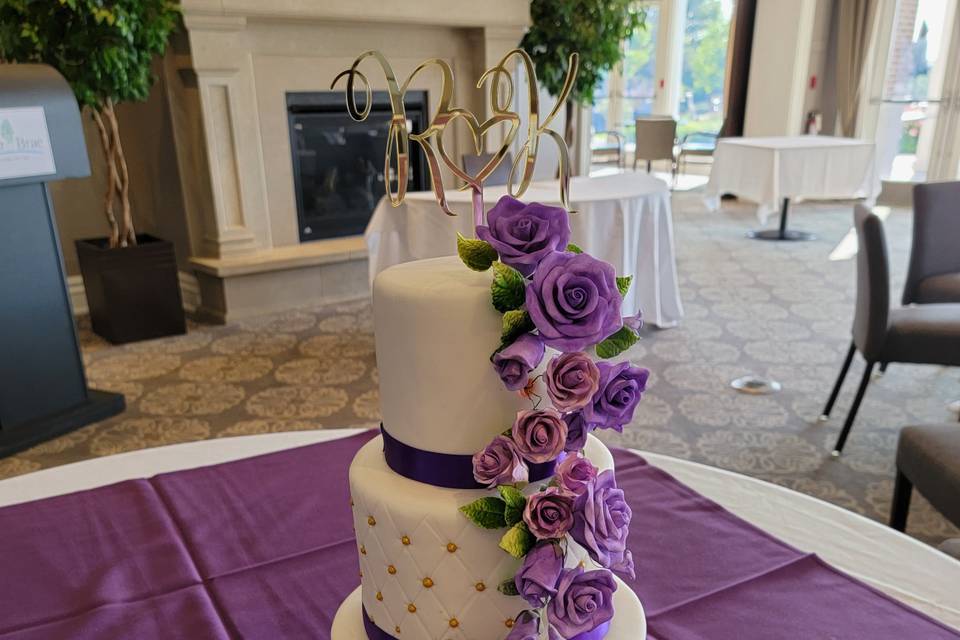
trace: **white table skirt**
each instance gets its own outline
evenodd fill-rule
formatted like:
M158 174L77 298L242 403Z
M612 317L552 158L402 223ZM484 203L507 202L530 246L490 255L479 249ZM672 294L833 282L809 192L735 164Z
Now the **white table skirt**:
M625 316L641 309L646 322L665 328L677 325L683 314L677 281L669 189L665 182L642 173L625 173L594 178L576 177L571 182L571 205L578 213L571 215L572 241L589 253L614 265L619 275L634 275L634 282L625 300ZM415 260L456 254L456 232L474 238L470 193L451 190L446 193L451 207L459 216L446 216L438 207L431 192L417 192L408 194L404 203L394 209L386 198L381 200L374 212L365 233L369 256L369 272L370 282L381 271L393 265ZM527 202L536 201L559 205L559 190L556 182L532 184L522 199ZM490 187L485 190L485 205L489 210L506 191L504 187Z
M872 520L804 494L735 473L666 456L637 451L650 462L757 527L802 550L814 552L829 563L952 627L960 628L960 563L931 547ZM99 458L44 470L0 481L0 507L165 472L213 464L353 435L360 429L339 429L242 436L159 447Z
M824 136L796 136L792 137L725 138L718 142L709 180L704 193L705 202L712 211L719 208L721 195L729 193L758 203L757 216L762 224L770 214L779 210L784 198L839 199L866 198L869 205L874 202L881 188L876 168L874 143L862 140Z

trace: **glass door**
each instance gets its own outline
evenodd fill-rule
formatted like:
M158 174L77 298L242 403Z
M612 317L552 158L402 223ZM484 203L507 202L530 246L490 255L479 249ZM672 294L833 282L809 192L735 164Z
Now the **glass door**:
M646 11L645 27L636 31L628 42L623 42L624 54L623 62L608 73L596 89L591 115L592 147L595 152L614 143L614 139L609 132L616 132L631 150L633 145L636 117L653 114L657 94L657 73L656 58L661 20L661 3L656 1L640 2L640 6Z
M724 93L730 24L734 9L734 0L687 0L686 17L683 36L682 69L681 81L677 107L678 137L693 133L718 133L723 121Z
M957 113L951 98L956 89L956 48L957 0L890 0L881 13L878 43L881 49L886 49L886 57L881 74L875 75L870 104L877 109L875 137L879 171L882 179L892 182L919 182L956 176L956 161L950 162L953 144L943 144L956 125Z

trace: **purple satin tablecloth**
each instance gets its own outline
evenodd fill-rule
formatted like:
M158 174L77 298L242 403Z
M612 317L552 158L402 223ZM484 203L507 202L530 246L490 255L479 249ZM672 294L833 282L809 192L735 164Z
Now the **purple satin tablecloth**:
M338 604L360 583L348 498L347 469L354 454L375 432L361 435L209 467L177 472L0 509L0 640L19 640L284 638L327 639ZM650 640L960 639L960 634L756 529L633 454L615 450L618 482L626 491L634 513L630 544L638 567L632 586L646 607Z

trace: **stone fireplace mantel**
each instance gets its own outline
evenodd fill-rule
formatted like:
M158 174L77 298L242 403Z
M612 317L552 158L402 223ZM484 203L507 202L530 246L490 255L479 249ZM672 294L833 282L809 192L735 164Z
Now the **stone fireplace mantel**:
M329 91L331 80L365 49L384 50L401 78L425 58L438 57L450 62L456 77L456 102L481 113L485 109L481 94L473 85L480 73L518 43L529 21L529 4L524 0L492 0L479 3L427 1L359 0L182 0L183 18L189 41L189 53L176 56L177 73L195 77L199 123L177 126L177 154L184 186L187 213L195 240L191 263L200 282L202 315L221 321L278 308L367 295L366 253L360 236L300 244L285 100L286 91ZM439 92L439 79L424 73L411 88L429 91L431 104ZM466 131L454 135L454 150L458 154L467 149ZM371 75L373 89L385 88Z

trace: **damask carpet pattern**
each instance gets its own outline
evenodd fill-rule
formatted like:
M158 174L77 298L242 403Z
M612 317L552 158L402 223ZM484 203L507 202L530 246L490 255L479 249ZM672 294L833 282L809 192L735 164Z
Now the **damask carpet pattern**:
M679 273L686 316L680 328L647 331L629 356L653 371L649 388L632 425L621 434L602 433L607 442L681 457L762 478L823 499L878 520L886 520L893 483L897 429L907 424L956 420L946 406L960 396L960 370L895 364L871 385L843 457L833 460L829 455L863 367L856 362L830 423L816 422L848 344L854 288L849 204L798 205L791 224L818 233L818 241L781 243L747 240L744 231L757 225L749 205L732 205L715 215L705 211L695 193L674 195L674 214ZM121 416L87 427L0 461L0 478L98 456L173 443L257 433L376 424L380 418L370 305L364 301L321 308L301 309L217 327L191 324L188 335L117 347L102 343L81 321L81 334L89 378L94 387L125 393L129 409ZM892 298L897 299L909 249L910 213L894 210L886 220L895 280ZM908 532L932 544L960 534L923 500L915 498ZM728 388L730 380L748 373L771 377L784 384L781 394L747 397Z

